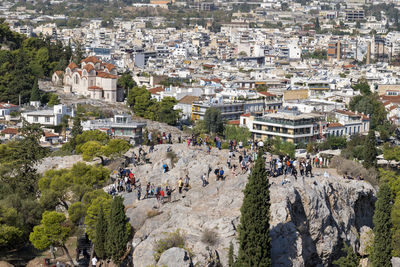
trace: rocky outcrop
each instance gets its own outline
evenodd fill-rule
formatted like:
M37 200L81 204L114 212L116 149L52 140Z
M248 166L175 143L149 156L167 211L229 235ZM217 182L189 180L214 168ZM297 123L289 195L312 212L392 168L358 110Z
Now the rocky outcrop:
M271 188L271 215L272 261L274 266L327 266L337 257L343 242L350 243L357 251L361 250L365 251L365 241L360 247L360 234L372 226L372 220L375 197L375 190L367 182L357 181L341 180L341 178L331 178L315 177L295 180L283 186L275 183Z
M193 265L190 258L189 253L184 249L175 247L169 249L162 254L157 264L157 265L161 266L172 267L192 267Z
M168 233L174 232L179 228L186 240L184 249L191 252L191 260L194 266L217 266L219 261L226 267L229 244L233 242L236 255L238 248L236 231L240 220L240 209L243 197L242 191L245 186L248 174L242 174L234 179L226 166L227 151L213 151L209 156L204 150L189 148L185 144L172 145L176 158L167 158L166 145L156 146L156 151L150 155L152 164L138 166L132 169L143 185L148 181L156 185L167 183L175 187L178 178L188 174L191 179L191 189L181 195L174 191L171 203L159 204L153 200L136 201L136 192L124 195L128 214L135 229L133 261L135 267L142 267L158 264L154 257L154 244ZM316 169L314 178L297 178L287 177L289 183L281 186L282 178L271 178L271 220L272 256L273 266L329 266L333 260L339 257L343 242L349 243L363 255L367 243L366 234L372 226L372 219L375 196L375 189L365 181L344 180L335 174L333 170L327 170L331 174L329 178L324 178ZM227 176L225 181L215 181L213 172L210 173L209 184L205 187L201 186L200 175L218 166L225 169ZM205 231L212 229L215 233L215 240L209 243L203 239ZM171 166L175 161L173 169L166 173L162 173L162 164L167 163ZM158 211L154 217L146 216L149 210Z

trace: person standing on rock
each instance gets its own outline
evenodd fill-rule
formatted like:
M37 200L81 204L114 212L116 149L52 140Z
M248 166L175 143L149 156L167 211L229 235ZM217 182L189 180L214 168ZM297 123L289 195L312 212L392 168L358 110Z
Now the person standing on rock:
M308 161L306 165L306 176L307 178L309 173L311 178L312 176L313 178L312 170L312 166L310 162Z
M232 167L232 178L236 178L237 176L237 171L236 173L237 166L234 164Z
M147 142L148 146L151 142L152 140L152 134L150 131L148 134L148 144Z
M202 185L204 188L207 184L206 177L206 173L203 173L205 174L201 175Z
M227 165L230 170L231 167L231 156L229 156L227 160Z
M154 150L154 146L153 142L150 142L149 154L153 152Z
M141 186L139 183L138 187L137 196L137 200L140 201L141 195Z
M182 178L179 178L178 183L179 194L182 194L183 182Z
M171 144L172 144L172 137L171 133L168 133L168 143Z
M190 177L189 179L188 175L186 175L184 181L184 187L188 189L189 189L189 188L190 184L189 186Z

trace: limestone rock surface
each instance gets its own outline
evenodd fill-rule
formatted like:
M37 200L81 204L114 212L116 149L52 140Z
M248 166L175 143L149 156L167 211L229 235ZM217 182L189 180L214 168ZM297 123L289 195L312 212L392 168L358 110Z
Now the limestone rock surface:
M237 228L240 221L240 209L243 198L243 190L246 184L248 173L234 177L226 165L228 151L215 149L209 154L202 148L187 147L187 144L176 144L171 146L176 158L168 159L166 149L168 145L157 145L150 157L152 164L142 165L133 168L134 175L139 178L144 192L146 182L165 186L167 183L175 189L171 202L163 204L158 203L152 199L136 201L136 191L124 195L131 223L135 228L133 260L134 267L144 267L156 264L154 257L154 244L168 233L180 230L186 240L184 249L191 252L193 266L206 266L216 254L218 259L225 267L228 261L227 255L230 242L234 243L234 251L236 255L238 250L237 237ZM360 253L365 253L365 233L372 225L373 210L376 192L372 186L364 181L344 180L329 169L314 169L315 178L300 177L296 180L292 177L286 177L289 183L281 185L283 177L270 179L271 212L270 233L272 240L272 266L328 266L339 256L343 241L348 242ZM191 190L179 194L177 188L177 180L187 174L190 178ZM215 176L213 172L216 167L223 167L227 178L223 181L215 181ZM208 244L202 238L205 231L211 229L215 234L215 242ZM204 173L209 174L209 184L203 188L200 176ZM158 211L159 215L147 218L145 211L151 208ZM161 166L165 163L172 164L170 172L162 173ZM331 176L325 179L322 174L327 170ZM238 165L238 154L231 163Z

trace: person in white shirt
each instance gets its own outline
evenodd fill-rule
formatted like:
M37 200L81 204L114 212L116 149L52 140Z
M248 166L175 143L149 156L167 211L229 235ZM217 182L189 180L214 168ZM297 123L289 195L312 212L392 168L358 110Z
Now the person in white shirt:
M92 266L95 267L96 267L98 259L97 261L97 259L95 255L92 259Z

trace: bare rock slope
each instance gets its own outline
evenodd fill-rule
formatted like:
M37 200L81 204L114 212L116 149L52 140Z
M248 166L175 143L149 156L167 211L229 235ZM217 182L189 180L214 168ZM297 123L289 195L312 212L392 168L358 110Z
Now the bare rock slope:
M204 150L189 148L183 144L172 145L175 156L173 159L167 157L166 145L159 145L151 156L152 163L132 168L143 186L148 182L176 187L177 178L189 175L192 188L180 196L177 191L173 192L172 202L161 205L154 199L136 201L136 191L124 195L127 214L135 230L133 259L134 267L142 267L154 265L166 265L170 267L189 266L212 266L219 261L226 267L229 244L233 242L236 255L238 247L236 231L240 220L240 209L243 197L242 191L245 186L248 174L241 174L234 179L225 164L228 151L214 151L209 156ZM328 266L339 254L344 240L360 251L366 246L360 243L360 237L372 227L372 217L376 191L367 182L346 180L333 176L325 178L315 170L315 178L288 178L291 182L281 186L282 178L271 178L271 220L272 258L273 266ZM166 237L168 233L178 230L186 237L185 248L177 250L168 250L156 261L154 256L155 242ZM210 173L209 184L205 187L201 186L200 175L223 165L227 177L225 181L216 181L213 172ZM163 163L174 166L168 173L162 173ZM204 232L212 232L214 237L210 243L204 236ZM170 255L177 252L176 262ZM233 163L237 164L237 157Z

